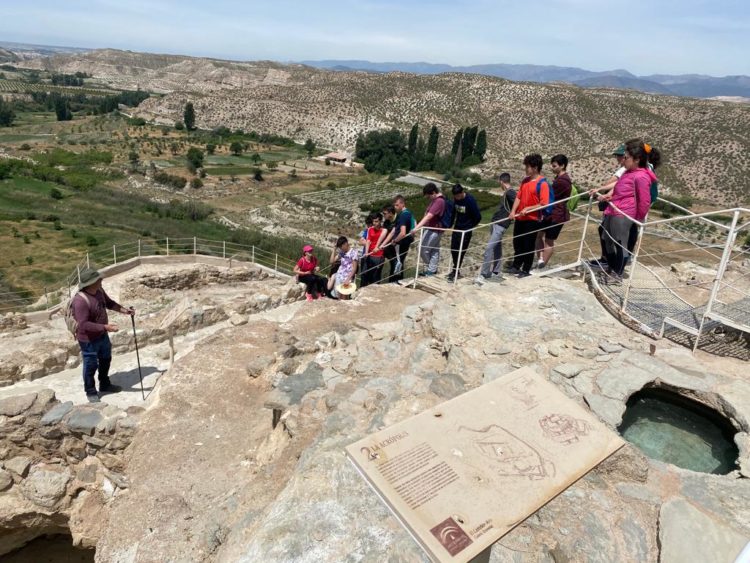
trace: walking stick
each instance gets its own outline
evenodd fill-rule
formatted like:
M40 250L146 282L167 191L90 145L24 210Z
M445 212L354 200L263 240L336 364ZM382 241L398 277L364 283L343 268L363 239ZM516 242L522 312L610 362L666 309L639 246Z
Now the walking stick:
M133 331L137 360L140 385L141 383L142 398L145 402L145 396L142 377L138 346L134 319L134 315L131 315L131 319Z

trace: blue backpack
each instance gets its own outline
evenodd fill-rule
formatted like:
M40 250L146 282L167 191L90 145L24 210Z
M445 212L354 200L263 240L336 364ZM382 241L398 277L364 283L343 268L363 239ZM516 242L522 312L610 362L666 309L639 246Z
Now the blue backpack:
M443 198L445 199L445 208L443 214L440 219L441 225L442 227L447 229L452 227L453 223L454 215L454 202L447 198Z
M547 183L548 188L549 200L549 205L546 207L540 210L541 212L542 219L548 219L552 213L554 206L553 206L555 198L554 196L554 192L552 188L544 177L541 177L538 181L536 185L537 198L539 199L541 205L541 187L543 183Z

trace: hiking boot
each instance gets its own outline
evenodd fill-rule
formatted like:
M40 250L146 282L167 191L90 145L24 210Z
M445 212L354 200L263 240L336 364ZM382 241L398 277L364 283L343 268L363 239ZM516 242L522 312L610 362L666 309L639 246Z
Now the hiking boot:
M88 402L93 403L97 403L101 402L98 394L87 394L87 398Z
M532 275L530 272L520 271L519 272L516 277L520 279L528 277Z
M546 263L542 261L539 261L536 266L537 269L544 269L546 265Z
M520 274L521 272L522 271L515 267L512 267L507 270L507 272L511 275L516 276Z
M482 275L480 275L475 278L474 283L481 286L482 285L487 281L489 281L489 279Z
M488 277L487 281L495 283L499 283L505 280L505 277L500 274L493 274L489 279Z
M117 393L121 391L122 391L122 387L118 385L112 384L111 383L107 385L100 386L100 393Z
M598 259L595 259L587 261L586 263L589 267L594 268L598 268L604 270L608 268L608 264L606 260L602 258Z

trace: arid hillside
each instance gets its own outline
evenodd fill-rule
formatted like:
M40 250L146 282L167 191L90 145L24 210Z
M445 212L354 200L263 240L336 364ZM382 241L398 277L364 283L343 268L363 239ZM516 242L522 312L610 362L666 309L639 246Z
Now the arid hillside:
M573 86L513 82L497 78L470 74L417 75L404 73L379 74L334 72L268 62L237 62L104 50L81 55L63 55L33 62L47 69L68 72L84 70L111 86L142 89L167 93L163 97L151 98L138 107L139 115L169 124L180 118L187 99L195 103L198 127L210 128L218 126L282 134L301 140L311 137L322 145L334 148L352 147L359 131L395 126L405 130L415 122L440 126L442 146L450 142L457 127L475 124L487 129L489 148L485 170L509 169L520 174L520 159L529 152L541 152L546 158L561 151L571 158L573 176L582 185L592 186L609 176L613 163L608 153L626 138L640 136L664 151L665 164L659 172L666 192L690 194L708 202L725 205L749 202L748 178L750 162L744 157L750 149L750 105L648 94L612 89L586 90Z

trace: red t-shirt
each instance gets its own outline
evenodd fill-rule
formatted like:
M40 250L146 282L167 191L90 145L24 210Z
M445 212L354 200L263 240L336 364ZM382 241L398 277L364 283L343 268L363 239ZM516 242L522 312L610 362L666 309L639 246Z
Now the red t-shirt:
M305 274L313 273L318 264L317 258L313 256L308 262L307 258L304 256L299 259L297 263L297 268Z
M383 232L383 228L377 229L370 227L367 233L367 240L369 241L369 245L370 255L373 257L383 257L384 253L383 249L381 249L376 252L371 252L376 246L380 237Z
M549 193L550 187L546 179L541 176L534 180L526 176L522 182L517 195L519 201L519 205L516 212L517 214L516 220L527 221L537 221L541 220L541 211L539 210L522 215L520 214L526 208L530 208L549 203ZM539 197L537 194L537 184L541 181Z

